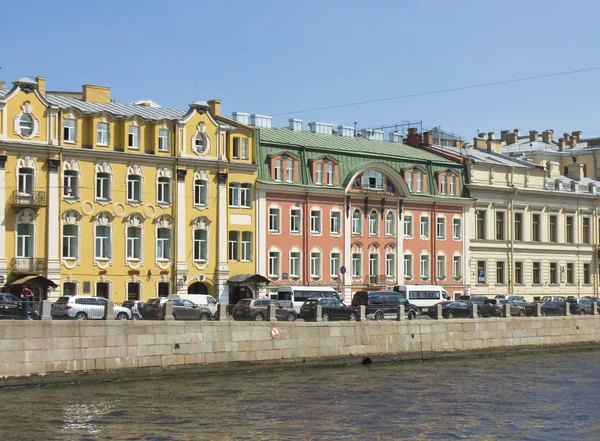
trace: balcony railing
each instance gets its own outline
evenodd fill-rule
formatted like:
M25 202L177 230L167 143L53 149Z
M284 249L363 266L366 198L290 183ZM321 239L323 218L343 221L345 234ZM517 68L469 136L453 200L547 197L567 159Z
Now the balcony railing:
M10 263L9 268L9 272L14 273L42 273L46 272L47 268L47 259L37 258L13 258Z
M386 284L387 278L385 275L370 275L369 278L369 284L371 285L375 285L379 286L384 285Z
M30 194L23 193L15 190L13 191L8 203L10 206L25 207L31 207L33 208L46 206L46 192L40 191L31 192Z

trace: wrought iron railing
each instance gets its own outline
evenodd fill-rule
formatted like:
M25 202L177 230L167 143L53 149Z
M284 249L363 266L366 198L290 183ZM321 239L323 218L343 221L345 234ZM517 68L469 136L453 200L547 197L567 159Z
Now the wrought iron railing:
M37 258L13 258L10 263L9 268L9 272L16 273L42 273L46 272L47 268L47 259Z
M369 284L372 285L385 285L388 278L384 275L370 275L369 278Z
M8 202L9 206L28 207L41 207L46 206L46 192L38 191L32 192L28 194L14 190Z

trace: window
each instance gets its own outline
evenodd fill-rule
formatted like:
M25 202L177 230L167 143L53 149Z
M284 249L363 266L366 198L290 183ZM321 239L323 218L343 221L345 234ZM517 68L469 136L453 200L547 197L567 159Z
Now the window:
M497 261L496 264L496 284L505 284L505 262L503 261Z
M77 140L77 131L76 133L77 125L77 121L73 119L63 119L63 141L66 142L75 143Z
M354 234L358 235L362 234L362 223L360 210L356 209L353 211L352 218L352 234Z
M504 240L505 238L505 212L496 212L496 240Z
M76 199L78 196L78 174L76 170L65 170L63 173L63 198L69 198Z
M315 179L315 183L318 184L322 184L323 182L323 163L316 163Z
M252 262L252 232L242 232L241 249L241 258L243 262Z
M269 278L279 278L280 276L281 259L279 251L269 251L269 265L268 270L269 274Z
M276 159L274 162L274 180L277 181L282 181L283 165L283 161L280 159Z
M523 213L515 213L514 216L514 240L518 241L522 241L523 239L523 232L522 228L523 222Z
M322 229L321 224L321 211L319 210L311 210L310 217L311 234L321 234Z
M541 240L540 221L540 214L532 214L532 241L534 241L538 242Z
M290 213L290 229L291 233L294 233L299 234L301 231L301 210L297 208L293 208Z
M588 244L591 243L590 236L591 229L590 228L590 218L584 217L586 218L582 218L582 243Z
M249 157L249 140L246 138L242 138L241 141L241 159L248 159Z
M194 149L197 153L202 154L203 154L207 151L208 145L206 141L206 139L203 133L197 133L194 139Z
M420 221L420 236L423 238L429 238L429 217L427 216L421 216Z
M234 137L233 140L233 148L232 157L235 159L239 159L240 157L240 138L236 137Z
M128 131L128 147L137 149L138 147L139 149L140 133L140 128L136 126L129 126Z
M558 264L556 263L550 263L550 278L549 283L555 285L559 284L558 283Z
M337 235L341 234L341 212L336 211L332 211L330 215L330 233L333 235Z
M369 215L369 235L372 236L378 236L379 234L379 218L378 213L376 210L372 210Z
M334 168L333 164L329 163L327 165L327 172L326 181L327 185L334 185Z
M109 226L96 225L95 230L95 258L98 260L106 260L110 259L111 255L110 228Z
M65 282L63 285L63 290L62 294L68 297L72 296L77 295L77 284L75 283L69 282Z
M171 179L168 177L159 177L157 185L158 185L158 194L157 199L159 204L171 204Z
M208 205L208 181L201 179L196 179L194 182L194 203L196 206L207 207Z
M452 232L453 230L453 240L461 240L462 236L462 223L460 218L454 218L453 221Z
M17 226L17 243L16 258L33 258L33 248L34 228L34 224L29 224L19 223Z
M436 235L437 239L441 240L445 240L446 238L446 219L443 217L438 217L436 221Z
M575 284L574 263L567 263L566 268L566 278L567 284Z
M157 260L162 261L171 261L171 230L168 228L157 228L157 241L156 250Z
M404 263L403 261L404 269L404 277L408 279L412 279L413 277L413 256L410 254L405 254L404 257Z
M252 208L252 184L246 183L229 183L229 206L231 207Z
M158 142L158 150L161 151L168 151L170 150L169 141L169 131L166 129L159 129Z
M438 255L436 259L436 264L437 278L443 280L446 278L446 257L443 255Z
M440 180L440 193L443 194L447 194L447 176L445 175L441 175Z
M386 216L385 231L386 236L395 236L395 214L391 211L389 211Z
M269 208L269 232L274 233L279 233L280 231L280 209L278 208L273 207Z
M391 279L395 279L396 275L396 255L393 253L387 253L386 256L386 278Z
M407 185L410 192L412 193L414 188L414 174L412 171L408 171L410 172L407 172Z
M485 239L485 210L477 210L476 213L476 239Z
M369 256L369 276L371 277L380 275L379 274L379 255L376 253L370 253Z
M449 194L452 195L456 195L456 177L451 175L449 177L448 175L449 190Z
M381 173L374 171L365 171L363 174L363 188L373 190L383 190L383 176Z
M411 215L405 215L404 218L403 226L404 230L404 236L407 237L412 237L413 235L413 216Z
M235 231L229 231L229 253L228 257L230 261L239 261L239 236L240 238L239 232Z
M321 253L319 252L311 252L310 257L310 272L311 278L317 278L321 277Z
M420 260L420 275L421 279L427 279L429 278L430 270L430 266L429 255L421 255Z
M533 262L532 267L532 283L536 285L541 284L541 263L539 262Z
M98 145L107 146L109 145L110 139L109 125L108 123L98 122L97 125L97 143Z
M523 284L523 262L515 262L515 266L514 271L515 272L514 276L515 280L515 284Z
M127 202L141 202L141 176L137 175L127 175Z
M565 238L567 243L574 243L574 217L572 216L567 216L566 219L566 238Z
M77 225L63 225L63 239L62 243L63 245L62 254L64 259L78 259L78 243L79 233Z
M128 226L127 229L127 260L141 260L142 252L142 240L141 242L142 234L142 229L139 227Z
M360 253L356 253L356 252L352 254L352 277L356 277L357 278L361 277L362 273L362 254Z
M301 277L301 253L299 252L291 252L290 255L290 277L299 278Z
M337 252L335 252L330 254L330 274L332 278L338 277L340 273L341 259L341 254Z
M104 201L110 201L110 174L105 172L98 172L96 175L96 199Z
M202 261L206 263L208 254L208 231L204 229L195 229L194 233L193 256L195 261Z
M27 137L31 135L33 133L34 125L33 119L29 114L23 113L20 118L19 121L19 126L20 132L22 136Z
M18 170L18 192L22 195L33 195L34 181L33 183L34 170L30 168L20 167Z
M422 192L423 190L423 175L421 172L417 172L415 173L416 185L416 192Z
M477 261L477 283L480 284L485 284L486 282L486 262L484 261Z
M286 160L285 177L286 182L293 182L294 180L294 161L292 160Z
M550 215L549 218L549 241L554 243L557 242L557 216L555 215Z
M463 279L462 278L462 261L461 256L453 256L453 278L457 280Z
M585 284L589 284L591 283L590 264L588 263L584 263L583 266L583 283Z

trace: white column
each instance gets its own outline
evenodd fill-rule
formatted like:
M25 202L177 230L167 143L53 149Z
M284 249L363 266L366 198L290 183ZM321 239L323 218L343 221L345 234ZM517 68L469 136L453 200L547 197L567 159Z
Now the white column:
M227 282L229 277L228 258L228 215L227 192L227 179L228 175L226 170L220 170L218 176L218 215L217 238L217 257L218 261L217 268L217 292L220 302L224 304L229 304L229 292Z
M60 221L59 223L60 209L59 176L60 161L55 159L48 159L48 166L47 221L46 240L47 238L47 278L51 280L58 285L58 288L49 293L49 297L59 298L61 290L60 275L61 270L60 265L60 257L59 253L60 247Z
M399 200L397 222L396 228L397 240L396 264L397 266L396 273L397 275L396 280L396 284L400 285L404 284L404 249L403 245L404 231L403 224L404 226L403 218L403 214L400 210L400 202Z
M0 275L4 278L0 285L1 288L6 282L7 275L6 254L5 246L6 248L5 223L6 192L5 177L5 164L8 156L2 155L0 158Z
M462 267L464 286L465 284L465 295L470 295L471 287L472 280L471 275L471 266L470 262L471 258L470 242L474 235L472 235L472 224L475 214L475 206L470 207L464 204L463 209L462 229L463 253Z
M177 203L176 232L177 241L176 248L176 253L177 259L175 279L177 294L187 294L187 283L182 283L182 279L185 275L186 281L188 278L188 271L186 255L186 244L188 237L188 229L186 223L186 190L185 177L188 170L177 170Z
M346 272L343 276L343 297L345 302L349 304L352 296L352 271L351 267L352 261L352 251L351 247L352 235L352 211L351 200L349 196L346 196L344 211L344 217L345 221L344 226L344 265L346 269Z
M266 192L264 191L257 190L256 215L256 233L257 241L256 239L257 273L266 277L268 276L267 271L267 231ZM262 288L258 294L261 298L266 296L266 288Z

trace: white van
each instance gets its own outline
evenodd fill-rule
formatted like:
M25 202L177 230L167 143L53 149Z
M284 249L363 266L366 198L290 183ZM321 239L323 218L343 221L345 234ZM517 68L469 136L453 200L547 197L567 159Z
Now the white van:
M428 309L439 302L451 300L448 294L444 289L444 288L438 285L397 285L392 289L400 293L411 303L419 307L422 313L427 313Z
M319 286L283 286L278 288L277 296L276 300L284 306L291 307L293 306L297 313L300 314L300 308L304 302L310 298L324 297L327 298L334 298L341 300L339 295L336 290L331 287Z
M217 310L217 306L218 302L211 295L201 294L179 294L178 297L182 299L188 300L195 304L206 308L210 310L213 316L214 316Z

